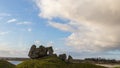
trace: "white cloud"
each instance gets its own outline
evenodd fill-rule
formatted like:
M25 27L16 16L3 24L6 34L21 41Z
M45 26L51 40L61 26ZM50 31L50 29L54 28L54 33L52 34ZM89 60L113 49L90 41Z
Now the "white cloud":
M17 19L13 19L15 18L8 20L7 23L13 23L17 21Z
M30 28L28 28L27 31L30 32L33 30Z
M34 41L35 45L41 45L41 42L38 40L36 40Z
M16 49L9 45L11 45L11 44L7 42L0 42L0 48L1 46L0 51L0 55L3 57L27 57L27 53L28 53L27 49L23 48L20 48L20 50Z
M49 47L50 46L54 46L54 42L52 41L49 42L45 45Z
M12 14L4 13L0 13L0 17L12 16L10 15Z
M7 23L14 23L18 25L31 25L32 23L28 21L20 21L14 18L9 20L8 19Z
M44 17L42 18L52 19L56 17L58 17L64 19L66 19L72 21L64 24L57 22L58 23L52 22L54 23L50 22L49 25L50 25L53 27L54 27L63 31L71 32L71 35L66 38L66 44L70 46L72 46L81 51L96 51L113 50L119 50L120 48L120 18L120 7L119 9L120 4L120 0L36 0L36 3L40 10L40 12L39 16Z
M0 50L0 55L3 57L27 57L27 53L29 53L25 50Z
M9 31L5 31L7 32L0 32L0 36L3 35L5 35L9 33Z
M30 25L31 23L32 22L24 21L22 22L18 22L15 24L22 25Z
M48 24L53 27L57 28L64 31L74 31L71 25L69 24L63 24L55 22L49 22Z
M41 13L39 15L45 18L61 17L68 19L71 19L79 22L84 21L88 21L92 23L96 22L100 24L101 23L107 22L105 23L107 24L108 22L109 26L111 22L112 25L113 22L118 23L119 23L119 3L120 1L118 0L105 0L107 1L101 0L76 0L77 1L71 0L63 0L65 1L59 0L37 0L37 2L36 2L41 11ZM86 23L88 22L83 22ZM55 5L57 6L54 6Z
M6 17L12 16L10 15L12 14L4 13L0 13L0 20L2 20Z

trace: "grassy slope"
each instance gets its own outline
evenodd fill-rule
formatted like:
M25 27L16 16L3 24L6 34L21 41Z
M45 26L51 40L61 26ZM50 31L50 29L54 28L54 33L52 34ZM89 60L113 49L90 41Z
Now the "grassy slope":
M98 66L91 64L84 63L74 64L76 63L72 64L68 64L61 60L56 57L52 57L54 56L50 57L45 57L38 60L34 60L36 59L32 60L34 59L29 60L25 61L22 63L18 65L17 64L17 68L106 68L104 67Z
M73 64L70 64L68 68L106 68L106 67L94 65L95 64L85 63L77 63Z
M12 64L6 61L2 60L0 60L0 68L15 68L15 65Z

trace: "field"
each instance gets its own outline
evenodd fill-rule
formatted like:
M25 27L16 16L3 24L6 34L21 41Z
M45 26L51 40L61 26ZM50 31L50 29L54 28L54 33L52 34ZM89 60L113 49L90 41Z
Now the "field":
M120 64L95 64L97 65L106 67L111 68L120 68Z

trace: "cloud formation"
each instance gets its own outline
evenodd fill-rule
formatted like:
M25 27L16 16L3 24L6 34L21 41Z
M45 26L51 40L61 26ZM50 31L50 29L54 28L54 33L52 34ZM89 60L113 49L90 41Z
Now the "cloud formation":
M70 20L71 21L64 24L63 24L60 22L49 22L49 25L58 29L63 30L61 31L71 32L71 35L66 38L66 45L72 46L79 50L84 51L104 51L115 50L119 50L120 48L120 7L119 9L120 4L120 0L36 0L36 3L38 7L40 10L39 16L43 17L44 18L48 18L46 19L50 20L57 17L58 18Z
M12 16L10 15L12 14L4 13L0 13L0 17Z
M11 16L11 14L5 13L0 13L0 20L4 19L3 18Z
M7 23L12 23L17 21L17 20L13 18L13 19L8 20Z
M1 33L0 31L0 36L1 36L5 35L9 33L9 31L2 31Z
M22 21L24 22L18 22L15 24L22 25L31 25L33 23L26 21Z
M13 23L17 24L18 25L31 25L32 23L33 22L25 21L19 21L15 18L11 18L13 19L9 19L7 22L8 24Z
M30 28L28 28L27 31L30 32L33 30Z
M20 48L19 46L20 50L16 49L15 49L9 45L11 45L12 44L5 42L0 42L0 48L1 46L0 50L0 54L3 55L0 57L24 57L22 56L27 57L28 49L24 48Z

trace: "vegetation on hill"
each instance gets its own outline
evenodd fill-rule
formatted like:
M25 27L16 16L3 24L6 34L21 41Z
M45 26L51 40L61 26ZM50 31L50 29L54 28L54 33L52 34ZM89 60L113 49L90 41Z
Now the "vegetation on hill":
M0 68L15 68L15 65L12 64L4 60L0 60Z
M25 61L24 62L17 65L17 68L104 68L106 67L98 66L93 64L83 63L67 63L58 58L54 56L47 56L49 57L45 57L38 59L32 59Z
M120 61L113 59L107 59L99 57L100 58L84 58L86 59L84 61L88 62L97 63L100 64L98 63L107 64L119 64L120 62Z
M116 68L120 68L120 67L114 67Z

